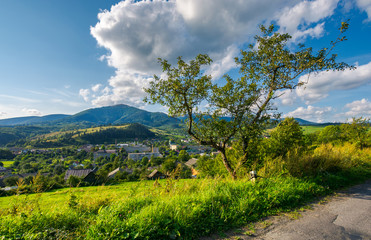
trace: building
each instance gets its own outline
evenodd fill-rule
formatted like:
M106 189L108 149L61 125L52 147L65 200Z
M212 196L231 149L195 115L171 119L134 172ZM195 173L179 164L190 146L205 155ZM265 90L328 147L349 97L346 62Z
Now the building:
M129 168L123 169L119 167L119 168L116 169L110 172L107 177L109 178L113 178L115 177L117 173L121 172L125 172L129 174L130 174L134 171L131 169L127 169Z
M83 180L84 181L91 183L95 182L95 170L89 169L83 169L81 170L67 170L65 175L64 180L66 181L72 176L77 177Z
M0 166L0 173L12 172L11 171L11 170L4 167Z
M196 178L199 173L195 168L197 164L198 159L194 158L192 158L188 160L185 164L185 165L191 169L192 174L192 178Z
M162 173L156 169L152 171L152 173L147 176L149 180L150 179L153 180L158 179L162 179L166 178L166 175Z
M115 150L99 150L93 153L94 157L94 160L100 157L106 158L107 156L108 158L112 155L110 154L117 154L117 151Z
M154 157L162 157L162 155L160 153L156 152L149 152L147 153L130 153L128 154L128 158L133 160L136 161L142 160L144 157L148 157L146 158L151 159L152 155Z

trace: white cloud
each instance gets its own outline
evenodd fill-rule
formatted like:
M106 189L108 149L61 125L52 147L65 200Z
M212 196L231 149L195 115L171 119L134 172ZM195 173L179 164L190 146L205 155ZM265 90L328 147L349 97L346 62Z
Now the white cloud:
M331 114L333 110L331 107L318 107L310 106L310 105L306 107L308 108L300 107L293 111L283 115L283 117L290 117L301 118L305 120L319 122L317 123L323 122L323 121L327 115Z
M79 95L83 97L84 101L87 101L85 102L89 101L90 90L88 89L80 89L79 91Z
M302 1L297 4L293 7L287 7L282 11L277 14L278 21L277 22L280 27L280 32L286 32L292 35L294 41L305 37L308 35L312 37L320 37L324 30L323 23L318 24L313 28L308 27L313 23L316 23L321 20L332 15L337 6L339 0L316 0L314 1Z
M110 93L104 92L93 99L92 103L99 106L115 103L125 103L138 106L143 104L141 100L144 95L142 88L148 82L151 75L160 73L160 66L157 61L159 57L167 59L173 64L180 55L186 60L193 59L198 53L207 53L215 60L207 72L218 78L235 66L233 58L238 54L238 47L257 32L257 25L265 22L269 23L276 16L276 12L287 6L292 7L299 0L282 0L278 1L262 0L236 1L230 2L222 0L174 0L140 1L136 2L127 0L121 2L102 12L98 16L99 22L91 28L91 34L97 40L98 45L107 49L108 53L99 60L107 60L108 64L116 69L116 75L109 80Z
M290 33L293 37L293 41L300 41L308 37L315 38L321 37L325 32L324 20L333 14L340 0L317 0L311 1L289 0L255 0L237 1L213 0L165 0L143 1L125 0L98 14L98 21L96 25L91 27L91 35L96 39L99 46L107 49L107 54L100 57L102 61L106 60L108 64L116 69L116 74L110 78L104 91L99 91L103 86L92 89L94 94L88 99L88 94L85 89L80 94L87 101L91 100L92 104L98 106L121 103L137 106L143 106L142 100L144 93L142 89L149 81L153 74L160 74L160 66L156 58L164 58L175 64L177 56L182 56L186 60L193 59L198 53L208 53L214 61L206 72L215 78L219 78L228 71L236 66L234 59L242 45L252 41L252 36L258 33L257 26L261 24L268 24L273 21L279 25L279 31ZM306 94L301 91L296 92L299 96L307 98L309 104L311 100L325 98L329 91L317 89L316 84L308 84ZM283 98L282 104L292 104L293 99ZM337 88L337 84L332 84Z
M371 102L364 98L361 100L354 101L345 105L345 107L349 109L350 110L345 113L345 115L349 117L371 117Z
M369 63L358 67L354 70L336 71L321 72L321 73L315 75L311 75L308 79L308 75L300 77L299 82L309 82L303 87L297 88L296 91L297 95L301 97L308 104L318 101L327 97L330 91L341 90L347 90L356 88L361 86L366 85L371 83L371 61Z
M359 8L367 13L368 17L367 21L371 21L371 1L369 0L356 0L356 3Z
M3 117L7 115L7 113L5 112L0 112L0 117Z
M282 105L288 106L289 105L293 105L297 99L297 95L294 90L287 89L285 90L277 91L275 95L280 97L278 99L280 100Z
M23 108L22 111L24 113L27 115L32 116L41 116L42 114L39 110L35 109L31 109Z
M213 62L207 71L206 74L210 75L214 78L212 79L217 79L221 77L227 72L231 69L236 68L235 57L238 55L239 51L238 47L234 45L231 45L231 46L227 48L226 53L223 53L221 58L217 57L215 58L219 60Z
M95 92L99 91L99 90L102 86L102 84L97 84L95 85L91 88L93 92Z

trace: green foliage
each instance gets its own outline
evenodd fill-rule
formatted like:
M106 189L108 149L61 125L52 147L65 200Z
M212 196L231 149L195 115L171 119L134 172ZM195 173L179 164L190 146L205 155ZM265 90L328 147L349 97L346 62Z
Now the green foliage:
M188 161L191 157L190 156L185 150L181 150L179 153L178 158L179 161L184 163L184 162Z
M173 171L176 167L177 166L176 161L176 160L172 158L170 158L166 159L163 163L161 168L164 173L169 173Z
M361 149L365 147L371 146L371 135L369 130L370 128L369 120L364 118L353 118L351 124L332 125L325 127L318 135L318 139L317 139L319 143L326 143L341 144L345 142L349 142L357 144Z
M71 186L72 187L76 187L80 185L82 181L81 179L75 176L71 175L67 180L67 184Z
M286 118L281 122L280 122L276 128L270 133L271 138L270 139L272 150L275 156L275 157L280 156L285 156L287 152L294 149L304 145L304 137L303 132L298 122L293 118Z
M6 160L13 159L14 156L13 155L11 151L7 149L1 149L0 147L0 159L2 160Z
M6 186L16 186L17 184L17 180L18 182L19 177L15 176L12 176L5 178L3 181Z
M202 156L198 159L197 164L197 168L200 172L200 173L198 177L204 178L202 177L209 177L214 178L218 176L225 176L229 175L223 164L220 158L220 156L215 157L203 156Z
M240 67L241 78L233 79L229 76L225 76L226 83L222 86L211 82L211 76L206 76L201 69L205 65L209 65L212 61L207 55L201 54L187 63L180 57L178 58L177 67L172 67L167 60L159 59L166 77L162 79L154 75L154 80L150 82L150 87L144 90L149 94L145 101L151 103L158 103L169 108L170 116L186 116L187 133L202 145L208 145L220 151L222 162L233 179L235 179L239 166L251 163L251 159L255 159L256 151L256 143L269 121L275 109L271 101L277 97L278 90L293 89L305 83L298 81L298 76L315 72L333 70L343 70L347 68L353 68L344 63L337 63L335 54L328 56L337 43L346 40L341 36L347 28L346 24L341 30L339 36L331 45L331 49L324 48L316 53L310 48L299 46L299 50L295 52L289 50L287 45L292 36L288 34L282 34L274 31L274 26L267 27L260 26L261 36L255 36L256 44L251 44L247 50L241 50L241 56L236 58L236 62ZM227 146L231 144L232 140L238 141L242 151L240 162L233 167L231 161L227 155ZM207 108L201 107L207 103ZM229 122L224 117L229 117Z

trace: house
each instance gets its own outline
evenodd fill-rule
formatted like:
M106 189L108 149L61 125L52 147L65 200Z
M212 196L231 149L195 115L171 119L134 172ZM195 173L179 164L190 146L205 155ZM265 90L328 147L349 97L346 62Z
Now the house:
M94 160L100 157L106 158L104 157L110 157L112 153L113 154L117 154L117 151L115 150L99 150L93 153L94 157Z
M156 169L153 171L152 172L152 173L147 176L147 178L153 180L158 179L162 179L166 178L166 175L162 173Z
M134 171L131 169L127 169L129 168L123 169L119 167L120 168L118 168L114 170L109 173L108 174L108 178L114 178L118 172L125 172L129 174L130 174Z
M189 159L186 163L185 161L185 164L186 166L190 168L195 167L195 166L197 163L198 159L194 158Z
M87 182L92 183L95 181L95 170L89 169L83 169L81 170L67 170L65 174L64 180L66 181L72 176L78 177L78 178L82 179L82 180Z
M0 166L0 173L12 172L11 171L11 170L4 167Z
M144 157L148 157L146 158L151 159L152 155L154 157L162 157L162 156L160 153L156 152L150 152L148 153L130 153L128 154L128 158L133 160L135 161L142 160Z
M185 164L185 165L191 169L192 173L192 177L195 178L196 178L199 173L195 168L197 164L198 159L194 158L192 158L188 160Z
M151 150L151 148L143 144L137 144L135 145L125 145L121 146L125 149L125 151L129 153L140 152L150 152Z
M178 148L179 147L175 144L170 144L170 149L176 151Z

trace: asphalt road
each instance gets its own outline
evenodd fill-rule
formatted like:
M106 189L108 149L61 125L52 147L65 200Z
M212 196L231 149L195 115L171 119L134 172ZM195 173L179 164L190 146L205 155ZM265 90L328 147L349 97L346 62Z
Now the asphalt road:
M357 240L362 239L367 240L371 240L371 179L365 183L352 187L318 202L310 205L308 210L283 214L279 216L273 216L263 220L258 223L249 225L245 227L221 234L208 237L201 239L206 240L214 239L247 240L253 239L257 240L335 240L348 239Z
M297 240L311 240L328 239L332 240L347 239L371 239L371 180L364 184L353 187L344 192L340 192L337 196L330 198L328 202L324 204L316 204L313 209L302 213L300 217L296 220L291 221L284 224L279 224L263 234L252 239L261 239L267 240L274 239Z

